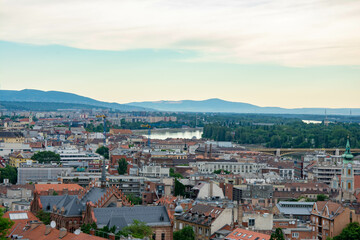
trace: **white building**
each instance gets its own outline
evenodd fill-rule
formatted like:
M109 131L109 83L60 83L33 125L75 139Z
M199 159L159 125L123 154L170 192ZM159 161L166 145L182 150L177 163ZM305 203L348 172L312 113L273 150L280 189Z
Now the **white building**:
M140 176L149 177L169 177L170 175L170 168L166 168L159 166L143 166L140 170Z
M190 164L191 167L196 167L198 168L198 172L205 173L212 173L217 170L225 170L231 172L235 174L254 173L259 173L261 169L266 167L266 163L249 163L229 162L195 162Z

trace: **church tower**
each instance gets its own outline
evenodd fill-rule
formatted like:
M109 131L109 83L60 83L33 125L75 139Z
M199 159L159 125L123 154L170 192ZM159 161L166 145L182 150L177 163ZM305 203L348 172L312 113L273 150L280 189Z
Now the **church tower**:
M340 186L342 190L344 200L350 200L352 199L352 195L354 191L354 176L353 161L353 157L354 157L351 153L349 138L348 136L345 153L342 155L343 159L343 163L341 175L341 184Z

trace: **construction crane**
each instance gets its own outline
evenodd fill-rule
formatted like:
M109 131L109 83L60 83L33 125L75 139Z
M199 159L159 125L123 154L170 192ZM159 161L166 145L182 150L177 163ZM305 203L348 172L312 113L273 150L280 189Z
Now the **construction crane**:
M105 170L106 172L105 163L105 158L104 156L102 167L101 185L101 188L105 188L106 186L106 174ZM96 115L97 118L102 118L103 120L103 125L104 141L103 146L106 147L106 116L104 115Z
M142 124L141 127L144 128L148 128L148 146L150 149L150 144L151 130L152 127L148 124Z

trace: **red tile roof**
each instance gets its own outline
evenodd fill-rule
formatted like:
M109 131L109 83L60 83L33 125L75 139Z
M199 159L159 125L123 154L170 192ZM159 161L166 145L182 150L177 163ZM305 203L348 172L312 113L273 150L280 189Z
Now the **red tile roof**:
M10 218L10 214L19 213L26 214L28 218L26 219L19 219L13 220L14 224L9 232L9 236L13 236L15 235L22 236L22 239L37 240L48 240L59 239L60 234L60 230L56 229L51 229L49 234L45 235L46 226L40 222L30 211L12 211L5 213L3 217ZM104 240L104 238L89 235L81 232L78 236L73 233L67 232L65 236L60 239L65 240ZM37 226L31 230L30 226L30 221L39 221Z
M259 240L269 240L271 236L269 235L264 234L247 230L239 228L236 228L234 231L227 235L225 239L228 240L255 240L257 237L258 239Z
M84 190L82 189L84 188L77 184L35 184L35 190L38 191L42 192L43 191L47 191L50 189L54 189L54 191L63 191L64 189L68 189L68 191L73 191Z

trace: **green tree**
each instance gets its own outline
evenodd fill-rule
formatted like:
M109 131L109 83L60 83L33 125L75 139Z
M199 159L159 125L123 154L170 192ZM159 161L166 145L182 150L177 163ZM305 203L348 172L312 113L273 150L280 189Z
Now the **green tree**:
M99 147L96 151L96 153L100 154L102 156L106 159L109 159L109 148L103 146Z
M323 194L318 194L320 195L317 195L316 201L324 201L329 198L327 196Z
M118 169L117 167L118 173L121 175L123 175L128 172L127 171L128 164L125 158L121 158L118 162Z
M345 240L356 239L360 239L360 224L357 222L352 222L345 227L340 234L340 235L334 237L333 240Z
M90 230L93 229L95 229L96 231L97 227L96 223L91 223L93 224L83 224L81 227L81 231L87 234L90 234Z
M173 168L170 168L169 173L170 177L179 178L183 178L183 176L179 173L175 173Z
M176 179L175 178L174 194L176 196L185 196L185 187L181 182Z
M51 220L50 216L50 212L46 212L42 210L41 210L37 212L36 217L46 225L50 224Z
M140 205L142 203L142 199L139 197L138 197L131 193L132 194L129 194L126 196L129 201L131 201L132 204L136 205Z
M180 230L173 233L173 240L195 240L195 234L192 227L188 226L187 226Z
M33 160L35 160L39 162L40 163L60 162L60 155L55 153L51 151L41 151L43 152L38 152L34 154L31 158Z
M128 236L130 233L133 237L138 238L143 239L143 238L152 236L153 232L153 230L143 222L137 220L133 220L133 224L132 224L129 226L123 228L120 232L121 235Z
M215 170L214 173L217 174L221 174L221 172L226 173L224 174L228 174L232 173L226 170L220 169L217 170Z
M6 167L1 169L0 170L0 181L2 184L4 179L9 179L9 182L13 184L16 184L17 182L17 170L16 168L9 165L6 165Z
M58 194L55 190L53 193L53 196L57 196Z
M285 238L281 228L276 228L275 232L272 233L271 236L270 240L285 240Z
M12 226L13 226L14 222L7 218L3 218L3 215L4 213L2 209L0 209L0 240L3 240L8 239L7 237Z

